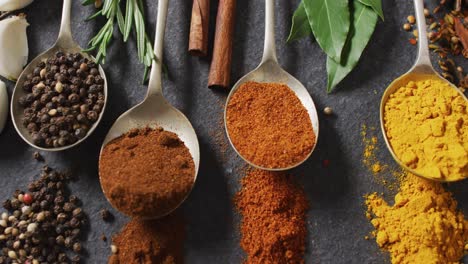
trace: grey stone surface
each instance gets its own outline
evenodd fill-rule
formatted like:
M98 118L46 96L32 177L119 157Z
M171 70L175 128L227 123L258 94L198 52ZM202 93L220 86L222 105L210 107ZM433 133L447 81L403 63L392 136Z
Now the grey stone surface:
M408 44L409 35L401 29L402 22L412 10L412 1L384 1L385 22L379 22L375 33L358 66L346 80L340 84L338 92L328 95L325 91L326 81L325 56L316 43L307 38L287 46L285 40L289 32L291 16L299 1L276 1L276 33L278 56L281 64L307 87L319 110L331 105L337 115L328 118L320 112L320 137L317 148L311 158L302 166L295 170L306 190L311 208L308 217L308 239L306 263L389 263L389 257L380 251L373 240L363 239L373 228L364 216L363 195L370 192L384 192L390 202L393 194L380 185L361 162L363 147L360 133L362 125L379 128L378 113L380 98L386 86L395 78L409 69L415 58L416 48ZM192 1L170 1L164 56L171 78L164 81L164 91L169 101L184 112L192 122L198 134L201 146L201 166L196 185L191 195L181 209L187 220L186 263L241 263L244 256L239 246L238 224L239 218L233 208L232 197L239 188L238 180L243 176L235 171L244 165L227 145L222 124L222 111L227 92L209 90L206 86L210 60L191 57L186 53ZM143 98L147 88L141 84L143 67L136 59L134 39L127 45L122 45L118 36L109 51L108 62L104 65L109 83L109 101L103 121L93 135L83 144L73 149L59 153L43 153L50 165L59 168L71 168L81 179L71 185L72 191L79 195L90 218L91 226L85 245L87 254L86 263L105 263L110 252L110 242L104 243L99 238L102 233L109 237L120 229L127 219L115 211L116 219L112 224L104 223L99 216L99 209L111 207L103 196L98 179L98 156L101 143L107 131L118 116ZM264 25L264 1L238 0L232 73L232 83L257 65L261 57ZM17 188L25 188L30 181L36 178L41 164L32 160L33 149L20 139L9 120L6 129L0 136L0 200L8 199ZM61 0L36 1L25 10L31 25L28 29L31 59L54 43L59 28L61 7ZM83 7L75 0L73 6L73 31L76 39L83 47L104 22L100 20L86 23L83 19L94 11L92 7ZM449 185L464 212L468 214L468 181ZM384 145L380 130L370 132L379 138L378 157L392 168L396 166ZM157 1L146 1L149 31L153 37ZM330 160L330 166L324 169L321 162L325 159ZM211 25L214 21L216 10L213 3ZM10 95L14 84L7 82ZM385 177L390 180L392 176L389 172Z

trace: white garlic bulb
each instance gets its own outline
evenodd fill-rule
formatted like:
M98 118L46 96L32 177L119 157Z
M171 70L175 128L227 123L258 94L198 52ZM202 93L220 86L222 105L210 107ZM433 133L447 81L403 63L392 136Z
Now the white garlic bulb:
M33 0L0 0L0 11L13 11L24 8L33 2Z
M27 26L29 25L25 18L21 16L13 16L11 17L0 21L0 75L10 80L15 80L18 78L27 62L28 58L28 51L29 53L26 31Z
M0 80L0 133L1 133L5 125L7 117L8 111L8 96L5 83Z

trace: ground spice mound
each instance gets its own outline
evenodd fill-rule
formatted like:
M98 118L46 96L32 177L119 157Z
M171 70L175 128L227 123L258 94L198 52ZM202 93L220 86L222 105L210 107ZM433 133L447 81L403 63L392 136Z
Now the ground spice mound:
M234 146L243 157L255 164L267 168L282 168L291 166L305 159L315 144L316 140L312 125L307 111L293 91L286 84L272 83L266 83L248 82L241 85L232 96L227 106L226 119L228 133Z
M307 230L306 225L306 213L308 209L308 202L302 188L295 183L293 176L278 172L274 172L252 169L247 174L241 181L242 187L235 197L235 203L242 217L241 228L241 246L247 254L247 258L245 263L255 264L266 263L304 263L304 256Z
M462 213L457 210L457 203L449 192L445 191L441 184L423 179L408 173L401 184L399 192L395 197L395 201L393 206L388 205L384 200L375 193L367 196L366 202L368 210L367 215L375 229L374 233L378 246L390 253L392 263L407 264L458 263L464 254L464 249L468 249L468 222Z
M102 152L99 164L99 171L103 190L107 195L112 205L124 213L131 216L156 216L165 214L180 203L189 193L194 180L195 172L195 165L188 149L176 134L160 129L143 128L145 129L135 129L112 141L106 145Z
M183 247L185 236L184 222L180 215L171 215L159 220L143 220L133 219L122 229L120 233L113 237L113 243L116 247L116 253L110 256L108 263L113 264L179 264L184 262L183 257Z
M467 112L468 102L457 91L453 89L444 81L432 79L416 81L411 81L393 93L385 104L384 123L388 139L394 152L404 164L418 173L425 176L452 181L468 178L468 116Z

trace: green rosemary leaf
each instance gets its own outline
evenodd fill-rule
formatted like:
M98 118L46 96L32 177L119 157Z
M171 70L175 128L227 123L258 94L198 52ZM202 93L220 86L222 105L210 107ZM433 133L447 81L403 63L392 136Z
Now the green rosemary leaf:
M82 0L82 5L85 5L83 6L94 4L95 0L84 0L83 2Z
M104 37L109 29L109 27L111 31L112 29L112 22L113 21L109 20L102 29L101 29L96 37L92 39L91 44L93 46L94 46L101 42L101 41Z
M147 82L149 78L148 79L148 75L150 67L145 66L143 78L143 84Z
M141 9L141 14L144 15L144 7L143 0L136 0L137 6L140 11Z
M82 52L88 53L96 49L98 47L94 46L91 46L86 49L83 49Z
M124 43L125 42L128 40L132 27L133 23L134 1L130 0L127 0L126 5L125 22L125 26L123 36Z
M102 58L102 52L99 50L96 56L96 62L99 63L101 62Z
M144 61L145 66L149 67L150 65L151 67L152 61L153 57L152 59L151 53L148 52L145 54Z
M102 10L100 10L98 11L92 15L91 15L85 19L85 21L89 21L96 18L97 17L101 15L102 15Z
M116 15L119 29L122 35L124 34L125 26L125 21L123 16L122 11L119 5L117 0L117 8Z
M141 13L139 9L135 7L135 25L137 37L137 43L138 57L140 62L144 62L145 46L145 27L143 18Z
M108 31L104 39L101 43L100 48L101 54L102 52L103 57L106 57L107 53L107 41L106 41L108 38L109 33Z
M103 10L103 14L104 16L105 14L108 19L107 15L108 13L112 6L113 0L102 0L104 1L103 3L102 12Z

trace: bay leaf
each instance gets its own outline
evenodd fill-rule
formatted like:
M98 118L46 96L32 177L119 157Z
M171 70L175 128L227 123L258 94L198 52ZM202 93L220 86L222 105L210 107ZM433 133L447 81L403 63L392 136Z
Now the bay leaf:
M331 92L337 84L343 80L354 68L357 64L374 31L379 16L369 7L358 1L353 1L351 18L352 22L346 44L343 50L342 60L338 62L331 57L327 57L327 69L328 77L327 92Z
M287 42L289 43L295 40L297 40L310 35L312 33L303 2L301 2L296 10L293 15L292 20L292 24L289 36L288 37Z
M346 41L350 26L350 16L348 4L348 0L303 0L306 13L315 38L322 50L330 57L337 61L340 61L343 48Z
M365 5L372 8L379 16L382 20L383 22L384 18L382 7L382 3L381 0L360 0L358 1Z

